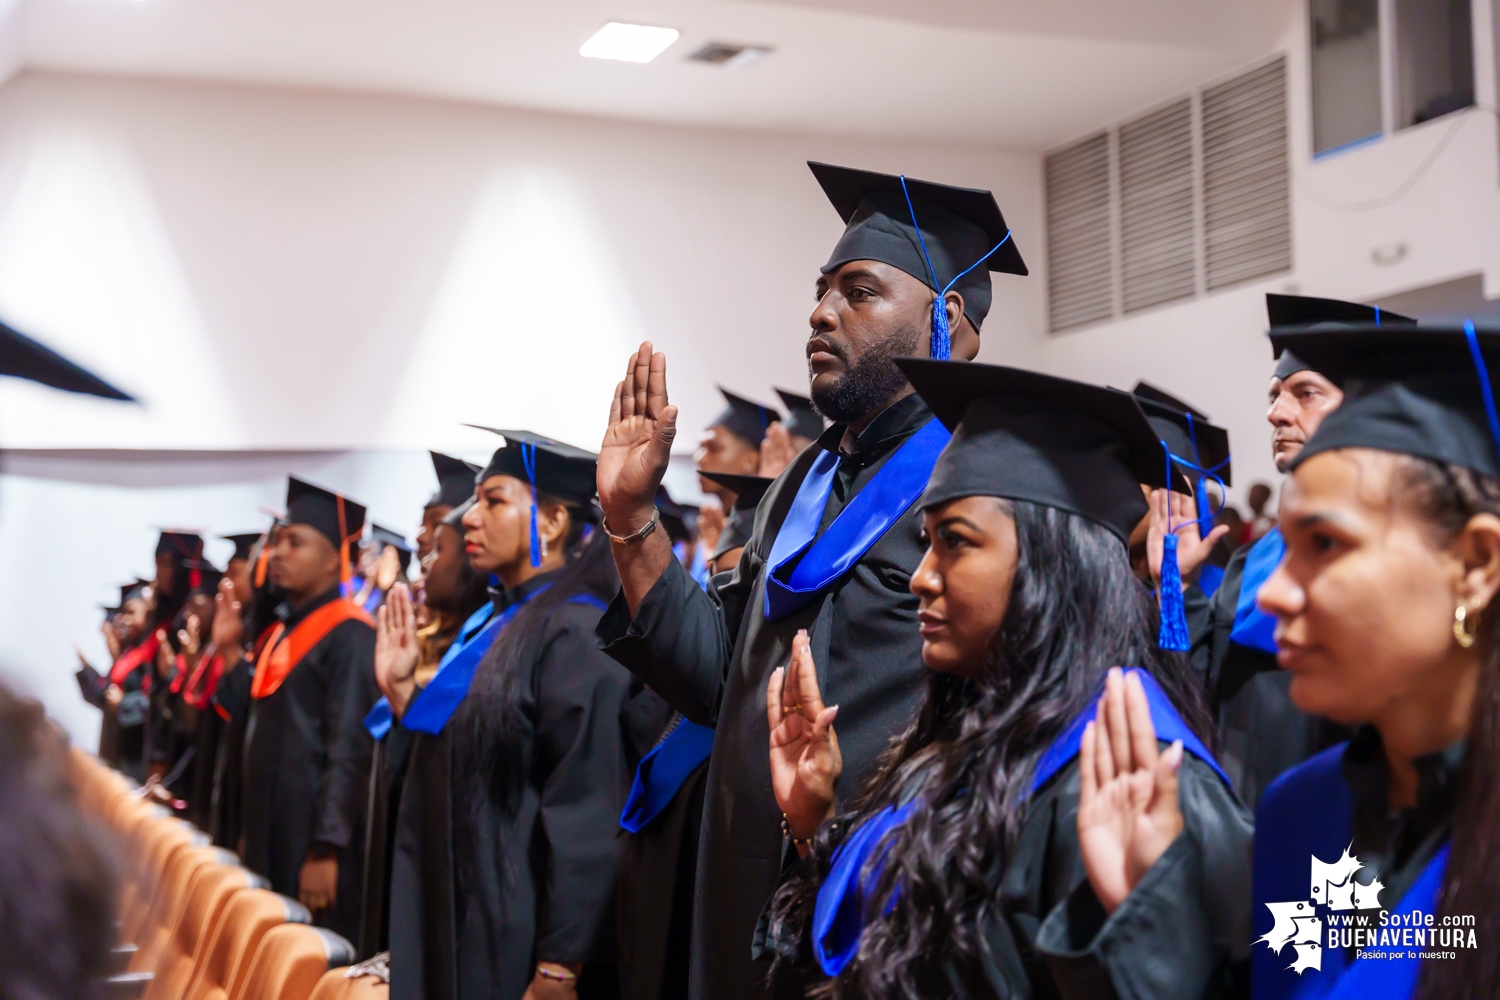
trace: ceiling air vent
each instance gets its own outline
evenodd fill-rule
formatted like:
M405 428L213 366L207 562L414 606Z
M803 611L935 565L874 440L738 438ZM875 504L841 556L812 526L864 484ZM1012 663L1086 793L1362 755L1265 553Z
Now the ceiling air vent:
M688 60L728 68L743 68L761 60L773 51L770 46L738 44L712 41L705 44L688 56Z

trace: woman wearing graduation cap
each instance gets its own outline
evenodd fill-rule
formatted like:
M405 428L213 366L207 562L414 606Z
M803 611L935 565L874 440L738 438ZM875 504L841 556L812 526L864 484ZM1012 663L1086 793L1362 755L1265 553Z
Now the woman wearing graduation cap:
M421 688L413 676L394 676L387 683L393 713L415 734L399 808L391 886L390 961L392 998L511 1000L613 995L610 910L617 854L616 826L627 778L619 715L630 677L596 648L592 633L604 604L619 584L605 540L589 521L596 465L594 455L528 432L499 431L507 441L478 476L475 503L463 516L467 554L476 572L496 575L504 588L466 624L436 674ZM403 633L415 627L410 614L386 613L381 628ZM404 645L404 634L382 639Z
M1254 995L1259 1000L1298 996L1458 999L1493 995L1500 978L1500 880L1495 837L1500 828L1500 630L1495 598L1500 588L1500 430L1491 378L1500 367L1500 333L1463 328L1403 329L1384 325L1296 332L1272 331L1272 342L1342 385L1345 396L1292 462L1278 513L1287 553L1258 592L1261 611L1274 616L1278 664L1291 675L1290 700L1302 710L1355 728L1352 738L1287 772L1267 789L1257 813L1255 930ZM1322 921L1307 935L1298 919ZM1355 917L1369 930L1357 937Z
M1128 394L1013 369L906 359L901 367L952 433L920 501L929 547L910 584L919 601L927 694L919 716L882 758L879 770L836 811L833 796L843 766L834 719L844 723L839 706L824 706L807 638L799 637L788 669L776 671L766 689L772 778L787 837L806 858L777 895L760 941L789 964L812 966L833 979L833 994L854 997L1136 997L1153 1000L1227 995L1246 958L1250 822L1202 741L1210 728L1184 657L1158 648L1158 618L1152 597L1132 576L1125 541L1147 510L1139 484L1166 487L1171 476L1155 434ZM1115 837L1114 850L1086 857L1083 846Z

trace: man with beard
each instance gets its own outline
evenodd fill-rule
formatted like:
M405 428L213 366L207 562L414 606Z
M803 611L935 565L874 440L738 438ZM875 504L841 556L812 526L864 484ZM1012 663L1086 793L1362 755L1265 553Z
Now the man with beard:
M858 789L891 737L905 728L922 693L918 604L907 585L925 549L913 507L948 436L892 360L906 355L973 359L991 299L990 272L1027 273L991 193L814 163L809 165L847 227L819 277L807 349L813 401L834 424L786 469L758 506L753 533L733 574L705 595L674 559L652 503L676 432L677 409L668 403L665 357L643 344L618 388L599 462L599 495L623 586L596 631L603 648L664 697L687 721L713 730L691 926L689 995L700 998L802 996L800 983L767 983L768 964L751 959L757 924L791 849L771 787L763 693L771 671L789 661L792 639L805 628L829 701L849 709L839 735L845 766L844 789ZM626 814L640 827L676 795L672 780L690 775L710 749L694 728L678 727L663 740L638 775ZM672 737L686 732L679 756Z
M1348 736L1346 729L1300 712L1289 700L1290 675L1277 667L1274 618L1258 611L1255 594L1283 558L1284 546L1279 528L1273 528L1257 540L1238 549L1227 564L1222 582L1207 605L1207 614L1190 614L1194 662L1206 680L1219 735L1218 758L1242 799L1254 809L1268 785L1283 772ZM1341 406L1342 388L1289 352L1282 352L1270 382L1268 420L1273 428L1272 448L1277 470L1285 472L1327 415ZM1415 320L1366 305L1311 297L1267 294L1267 307L1271 328L1323 328L1352 323L1415 324ZM1206 550L1182 560L1183 579L1191 578ZM1205 599L1189 590L1185 595L1189 608Z

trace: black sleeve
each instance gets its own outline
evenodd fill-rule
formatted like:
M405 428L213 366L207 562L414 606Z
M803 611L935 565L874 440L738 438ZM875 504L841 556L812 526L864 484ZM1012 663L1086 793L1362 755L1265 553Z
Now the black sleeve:
M596 615L564 605L554 613L558 629L550 636L536 669L536 760L543 776L539 819L545 852L538 903L536 954L539 960L567 963L597 961L607 956L612 934L613 894L619 845L616 837L627 777L619 714L629 690L630 677L596 647L592 633Z
M1115 912L1106 916L1086 878L1052 909L1040 927L1035 946L1046 961L1060 995L1071 1000L1198 1000L1201 996L1248 996L1248 957L1252 908L1251 857L1253 827L1247 810L1209 767L1191 756L1183 763L1181 789L1184 830Z
M222 677L211 700L220 711L221 716L233 721L243 721L248 717L251 701L251 692L255 668L248 658L242 657L238 664L229 672Z
M319 789L312 841L342 850L351 846L356 828L365 811L373 740L362 721L379 697L374 675L373 657L375 642L375 630L364 622L342 622L325 640L331 643L327 693L322 716L327 751Z
M1210 703L1216 715L1222 692L1223 668L1240 593L1245 558L1249 550L1248 544L1237 550L1231 558L1219 587L1209 602L1208 614L1201 634L1194 632L1192 654L1194 666L1201 669L1210 695Z
M658 692L670 706L695 723L713 727L732 650L760 562L748 544L734 573L716 577L705 594L675 558L642 601L633 622L622 590L600 619L596 631L599 648Z

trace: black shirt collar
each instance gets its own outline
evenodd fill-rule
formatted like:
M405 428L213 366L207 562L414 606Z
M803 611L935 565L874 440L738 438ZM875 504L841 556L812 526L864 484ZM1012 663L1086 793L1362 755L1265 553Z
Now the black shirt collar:
M1414 761L1419 777L1417 804L1409 809L1392 810L1388 798L1389 770L1380 734L1372 725L1358 728L1345 751L1342 762L1343 771L1355 799L1356 823L1356 835L1363 833L1362 839L1381 841L1389 859L1398 866L1404 864L1421 843L1438 830L1448 826L1454 811L1466 746L1465 741L1459 741L1441 751L1423 756Z
M827 450L834 451L844 459L863 465L883 455L903 439L918 430L931 419L932 413L923 399L915 393L911 393L887 407L860 433L854 438L852 451L844 451L843 444L848 424L833 424L820 440L820 444Z
M497 612L502 612L513 605L523 602L556 580L564 570L560 568L538 574L515 589L491 588L489 592Z

